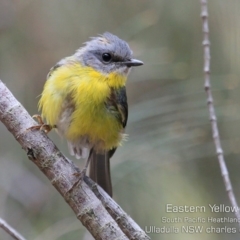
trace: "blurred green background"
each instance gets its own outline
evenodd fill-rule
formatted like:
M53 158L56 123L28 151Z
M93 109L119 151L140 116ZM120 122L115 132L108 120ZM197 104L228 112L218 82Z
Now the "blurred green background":
M37 113L37 103L49 69L62 58L71 54L92 36L108 31L127 41L133 50L136 58L144 61L145 65L132 71L127 86L129 105L129 118L127 130L129 140L116 153L112 159L112 171L114 198L120 205L143 229L155 226L166 230L175 227L181 230L181 226L204 226L203 233L150 233L152 240L165 239L171 240L180 239L239 239L238 227L237 223L209 223L207 217L235 217L231 212L212 213L208 204L221 204L230 205L224 186L212 141L205 93L203 89L203 58L200 7L199 1L187 0L120 0L67 0L36 1L30 0L15 1L11 0L0 0L0 78L29 112L32 115ZM28 239L39 240L65 240L82 239L87 240L91 238L66 203L46 178L33 163L28 160L25 153L4 126L0 123L0 215ZM240 0L210 0L209 4L211 49L211 75L212 87L222 142L228 167L236 196L240 203L240 176L239 172L240 162L240 113L239 109L240 95ZM206 212L182 213L170 213L166 211L167 204L205 207ZM164 223L161 217L166 217L170 220L176 217L203 217L206 223ZM205 233L208 227L225 227L236 228L237 233ZM67 144L53 132L48 135L68 157ZM8 240L12 239L0 228L0 239ZM73 159L81 168L84 163Z

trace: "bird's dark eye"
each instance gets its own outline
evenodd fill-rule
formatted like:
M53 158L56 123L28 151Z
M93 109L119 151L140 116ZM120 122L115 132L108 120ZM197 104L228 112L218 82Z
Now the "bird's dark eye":
M104 62L109 63L112 59L112 58L111 54L107 53L103 53L102 56L102 58Z

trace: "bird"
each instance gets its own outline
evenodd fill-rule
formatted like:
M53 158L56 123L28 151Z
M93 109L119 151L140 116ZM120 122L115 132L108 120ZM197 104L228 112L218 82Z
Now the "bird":
M82 179L85 175L90 162L89 176L107 192L112 197L112 188L110 172L110 159L121 144L126 138L125 129L128 118L128 106L126 90L126 83L129 72L134 67L143 65L142 61L133 58L131 50L127 42L108 32L106 32L101 35L91 38L71 56L61 59L55 66L50 69L38 105L41 115L35 116L40 124L42 130L48 132L54 128L58 134L67 140L69 152L78 159L86 159L86 164L81 173Z

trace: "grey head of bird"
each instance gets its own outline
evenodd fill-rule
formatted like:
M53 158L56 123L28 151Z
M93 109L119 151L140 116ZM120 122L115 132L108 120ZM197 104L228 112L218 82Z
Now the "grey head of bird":
M85 46L79 49L75 54L75 55L80 62L85 66L91 67L105 74L108 74L112 72L117 72L120 74L127 75L131 67L143 65L143 62L132 58L132 52L129 46L125 41L110 33L107 32L97 37L91 38L91 40L85 43Z

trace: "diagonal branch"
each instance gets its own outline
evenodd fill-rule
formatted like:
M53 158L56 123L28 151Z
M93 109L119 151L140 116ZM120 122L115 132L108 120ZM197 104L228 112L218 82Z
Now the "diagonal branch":
M87 184L92 190L94 192L98 199L100 199L102 203L105 207L109 213L115 220L121 228L124 233L132 240L134 239L139 240L148 240L150 239L142 229L135 223L133 219L126 214L120 206L118 206L116 202L112 201L110 196L101 188L91 179L91 178L87 177L84 179Z
M4 229L6 233L7 232L13 239L18 240L25 240L25 238L24 238L14 229L10 226L7 222L0 218L0 228Z
M121 240L125 240L129 239L134 240L146 240L150 239L140 227L125 213L124 213L128 222L118 223L119 216L115 215L110 216L108 212L104 207L102 203L94 194L85 182L78 184L80 171L73 163L73 162L64 157L53 143L43 132L37 131L27 131L26 129L36 124L32 118L18 101L14 97L4 84L0 80L0 119L27 153L29 159L38 166L38 167L47 177L73 210L77 217L93 236L96 239ZM110 198L106 200L113 203L111 204L120 210L120 207ZM129 224L133 224L131 228L126 228L124 224Z
M231 182L226 164L224 159L223 150L221 144L219 133L213 100L211 89L210 78L210 45L209 36L208 15L208 11L207 0L201 0L201 11L202 23L203 39L204 61L204 67L205 83L204 85L207 96L207 101L212 130L213 138L218 159L222 175L227 193L230 201L235 210L235 214L238 220L240 227L240 213L236 199L233 190Z

